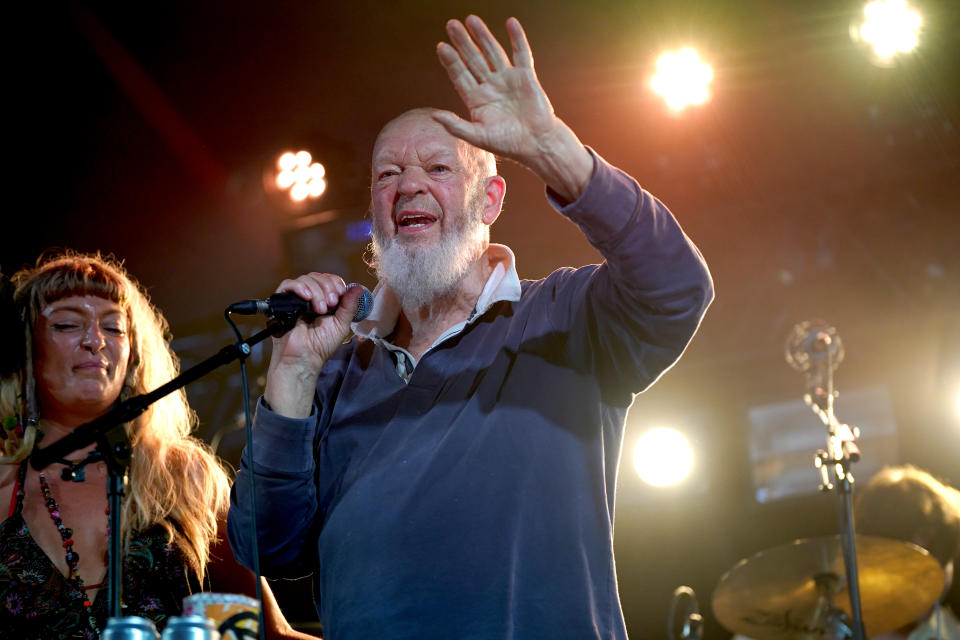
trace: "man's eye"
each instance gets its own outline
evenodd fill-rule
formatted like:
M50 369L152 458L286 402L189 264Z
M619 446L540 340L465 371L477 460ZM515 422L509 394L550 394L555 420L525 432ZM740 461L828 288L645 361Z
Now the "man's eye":
M448 171L449 171L449 167L445 165L436 165L430 168L433 173L444 173Z
M380 172L377 179L380 181L393 176L397 174L397 172L393 170L387 170Z

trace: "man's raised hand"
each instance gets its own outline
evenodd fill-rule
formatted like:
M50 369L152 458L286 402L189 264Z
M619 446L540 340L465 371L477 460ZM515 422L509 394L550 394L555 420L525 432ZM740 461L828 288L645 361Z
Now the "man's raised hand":
M452 134L475 146L516 161L530 169L563 197L571 201L579 196L592 174L593 161L572 130L556 116L548 98L535 74L532 53L520 22L511 17L506 24L512 50L512 62L480 17L470 15L464 22L449 20L446 27L451 43L440 43L437 48L438 57L470 113L470 120L466 120L449 111L437 111L433 117Z

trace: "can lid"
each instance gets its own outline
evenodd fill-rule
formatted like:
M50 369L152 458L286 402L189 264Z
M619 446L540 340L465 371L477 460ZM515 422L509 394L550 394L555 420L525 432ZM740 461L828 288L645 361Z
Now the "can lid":
M221 640L221 636L213 621L201 615L172 616L168 621L161 638L165 640Z
M109 617L102 636L104 640L158 640L160 636L151 620L139 616Z
M210 619L201 615L185 615L181 616L175 616L168 619L167 627L174 626L184 626L207 627L211 629L216 629L215 623Z

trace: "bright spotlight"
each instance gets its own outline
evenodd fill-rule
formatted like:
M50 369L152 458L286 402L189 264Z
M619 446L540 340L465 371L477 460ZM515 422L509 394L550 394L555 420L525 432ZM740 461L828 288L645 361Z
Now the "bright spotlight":
M294 153L290 152L285 152L278 158L278 168L282 171L292 171L296 166L296 157Z
M308 198L317 198L325 192L327 185L325 178L326 171L323 165L313 161L312 155L307 151L301 150L296 152L289 151L280 155L277 161L278 170L274 178L275 186L281 190L289 190L289 197L295 202L302 202Z
M308 151L302 150L295 153L296 165L299 167L306 167L310 165L312 158L311 154Z
M657 71L651 82L652 90L662 96L671 110L679 111L690 105L704 104L710 98L709 87L713 77L713 72L709 65L701 61L696 51L689 47L680 50L663 53L657 61Z
M314 198L318 197L323 194L326 189L326 182L322 178L320 179L311 180L308 187L308 195Z
M897 54L908 53L917 47L922 20L918 12L907 6L905 0L875 0L865 5L863 22L854 26L853 33L855 39L863 41L872 46L874 53L880 62L890 62Z
M290 190L290 197L295 201L304 201L309 195L309 187L304 183L295 183Z
M651 485L661 487L678 483L686 477L692 466L693 456L691 447L686 437L676 430L669 428L656 428L645 433L638 441L634 454L634 465L642 480Z
M283 170L276 176L276 184L281 189L286 189L291 187L296 182L294 172L287 170Z

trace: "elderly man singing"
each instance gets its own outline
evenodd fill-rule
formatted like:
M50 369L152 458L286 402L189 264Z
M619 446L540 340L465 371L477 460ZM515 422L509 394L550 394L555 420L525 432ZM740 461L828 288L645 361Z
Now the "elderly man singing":
M333 274L310 273L278 286L309 301L320 316L275 339L265 393L257 409L252 469L245 461L235 486L230 514L230 538L239 559L251 566L247 473L255 473L259 551L266 576L313 576L318 610L327 639L432 638L626 638L613 557L614 492L626 413L634 398L679 359L713 297L711 279L702 257L663 204L584 145L554 111L535 74L531 52L519 21L506 21L513 54L509 56L478 17L447 23L450 42L438 44L437 55L469 112L469 120L441 110L418 109L401 114L382 129L373 148L370 213L373 225L373 263L379 277L371 316L351 325L360 292ZM547 199L604 255L603 264L560 269L540 281L520 281L509 248L489 242L489 228L500 214L505 192L493 153L525 165L545 183Z

